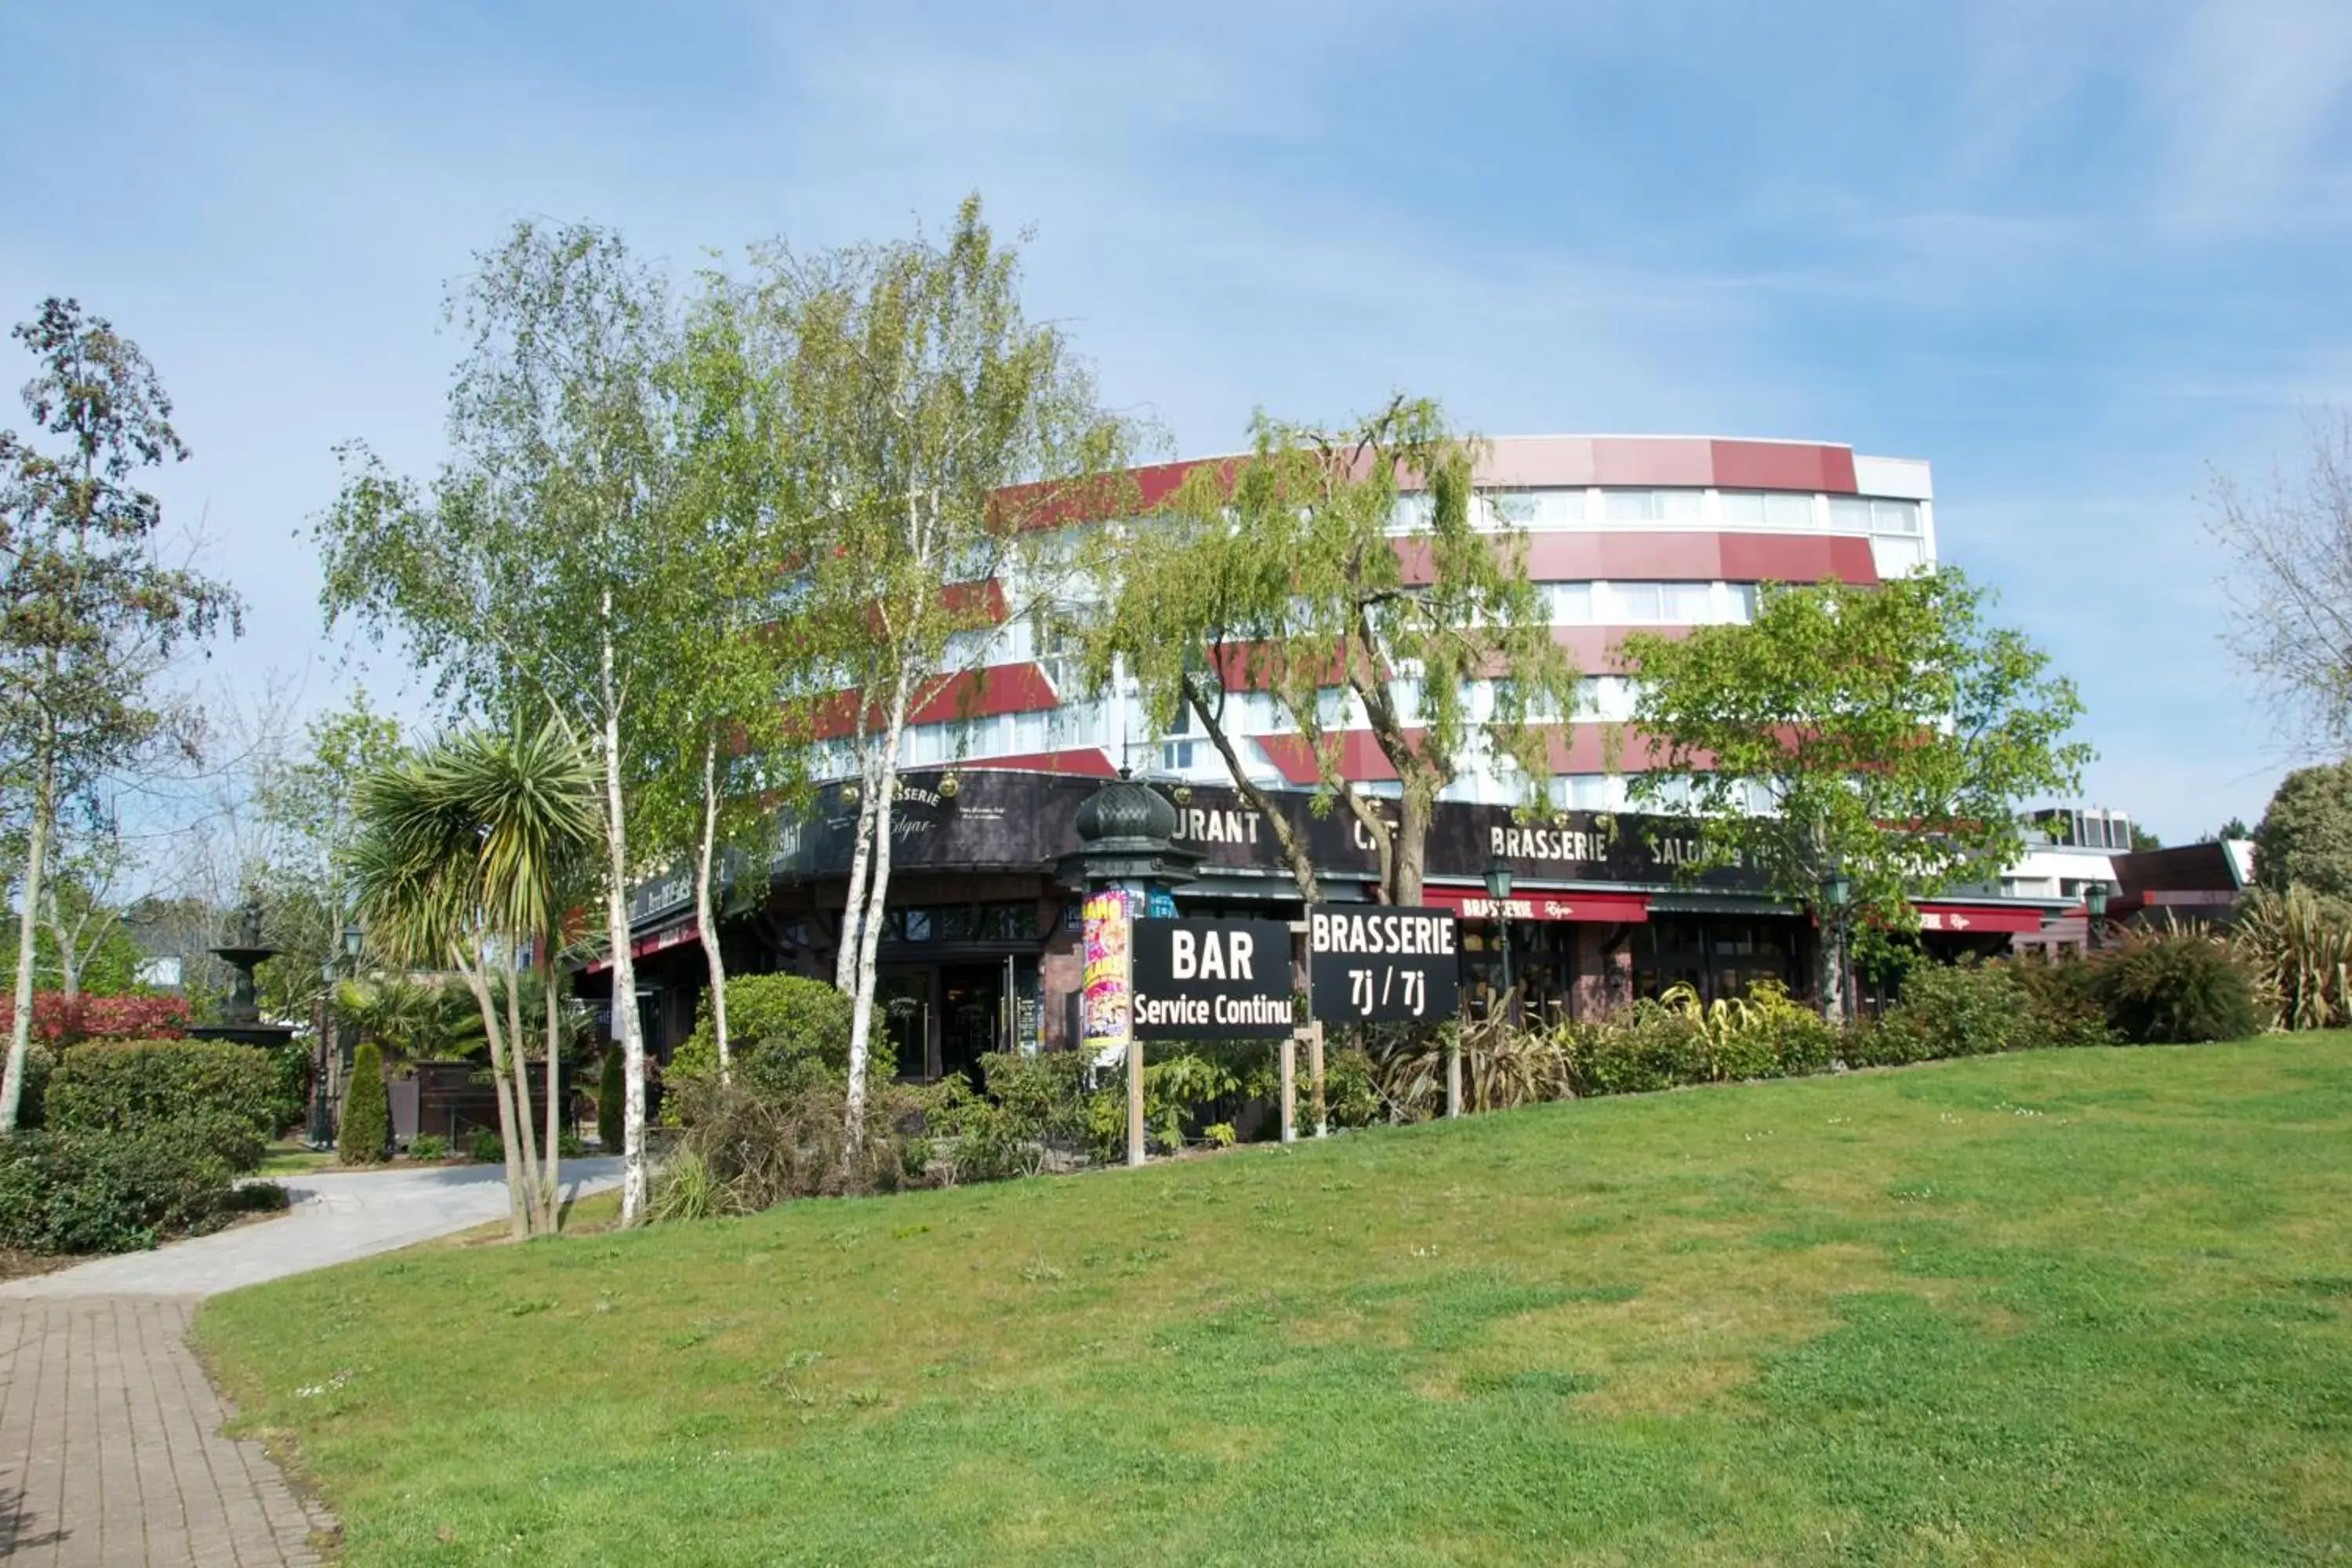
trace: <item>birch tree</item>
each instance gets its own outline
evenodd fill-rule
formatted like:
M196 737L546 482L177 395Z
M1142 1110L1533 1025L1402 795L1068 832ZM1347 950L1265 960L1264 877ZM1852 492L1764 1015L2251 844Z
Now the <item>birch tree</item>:
M776 395L782 365L758 342L751 297L730 279L709 275L688 317L683 347L670 372L677 409L682 476L674 526L697 567L679 583L678 640L648 721L670 752L644 777L637 815L646 845L691 866L698 941L705 961L719 1075L726 1081L732 1065L717 880L730 859L763 878L773 812L805 785L804 727L793 721L803 708L791 694L805 667L804 596L794 590L791 563L810 547L801 521L804 479L790 425Z
M241 630L239 603L228 588L161 554L162 500L141 486L144 471L189 455L171 423L172 403L139 347L71 300L51 298L11 334L35 357L37 373L23 389L31 434L0 431L0 742L11 766L5 783L23 820L14 1019L0 1088L0 1136L15 1131L29 1042L37 936L53 842L64 810L89 805L106 773L174 737L170 712L153 685L177 649L221 629Z
M755 287L765 333L785 350L783 395L809 506L804 564L811 639L846 691L842 703L859 764L858 816L835 980L854 999L847 1119L853 1140L862 1132L878 946L890 881L895 795L910 714L939 692L954 637L999 624L1006 612L1004 584L1034 529L1080 516L1112 492L1136 437L1129 422L1102 407L1094 379L1060 327L1027 319L1021 305L1018 248L997 242L975 196L967 198L943 244L925 237L803 258L780 247L761 253Z
M1381 899L1394 905L1420 903L1434 804L1471 759L1482 757L1517 776L1521 792L1539 801L1549 762L1549 731L1572 711L1578 672L1551 636L1549 603L1526 570L1525 537L1476 492L1479 441L1455 435L1436 403L1402 396L1337 432L1259 416L1247 457L1195 466L1160 514L1132 529L1108 531L1093 546L1105 604L1080 633L1093 685L1112 691L1116 673L1134 681L1146 710L1165 723L1189 710L1219 753L1234 783L1270 826L1303 898L1318 898L1315 868L1286 816L1274 808L1233 725L1232 690L1257 691L1316 769L1320 805L1348 811L1376 851ZM1354 775L1345 737L1366 730L1399 783L1392 819Z
M675 354L677 326L667 289L613 234L588 226L548 226L521 222L453 298L451 314L470 340L447 400L448 458L425 482L394 476L362 445L344 448L345 485L318 529L327 574L323 599L331 622L350 616L378 635L394 634L441 674L443 690L466 710L491 715L545 710L596 755L603 794L601 888L613 986L612 1026L625 1058L624 1224L636 1225L645 1215L645 1042L636 1009L626 900L632 877L642 869L629 837L628 791L657 741L645 710L682 635L676 619L694 601L679 586L698 564L676 539L677 420L663 371Z

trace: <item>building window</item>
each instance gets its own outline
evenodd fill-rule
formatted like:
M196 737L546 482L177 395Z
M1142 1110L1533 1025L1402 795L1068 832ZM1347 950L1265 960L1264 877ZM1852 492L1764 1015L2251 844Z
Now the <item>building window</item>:
M1814 526L1813 496L1792 492L1727 490L1719 493L1719 518L1725 528L1751 528L1780 531L1802 531Z
M1612 523L1695 524L1703 521L1703 492L1696 489L1609 489L1603 491L1603 518Z
M1871 502L1859 497L1833 496L1829 499L1829 520L1832 530L1842 532L1865 533L1871 530Z
M1591 625L1594 621L1593 584L1588 582L1549 584L1551 602L1551 618L1554 624L1567 626Z
M1921 516L1919 505L1916 500L1881 500L1869 501L1871 526L1874 531L1885 533L1916 534L1921 531Z
M1608 618L1612 624L1701 625L1715 619L1713 584L1703 583L1614 583L1608 584Z
M1496 489L1485 494L1490 525L1538 530L1568 527L1582 522L1585 517L1586 492L1582 489Z

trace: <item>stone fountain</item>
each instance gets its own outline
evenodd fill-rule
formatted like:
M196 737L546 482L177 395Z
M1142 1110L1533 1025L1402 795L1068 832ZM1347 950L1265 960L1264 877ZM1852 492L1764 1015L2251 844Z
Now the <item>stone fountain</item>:
M261 1022L258 1010L254 970L279 951L262 942L262 908L257 899L249 898L240 909L236 943L208 950L230 966L234 974L232 992L223 1008L223 1023L192 1026L187 1032L193 1037L228 1040L257 1046L283 1046L295 1032L292 1026Z

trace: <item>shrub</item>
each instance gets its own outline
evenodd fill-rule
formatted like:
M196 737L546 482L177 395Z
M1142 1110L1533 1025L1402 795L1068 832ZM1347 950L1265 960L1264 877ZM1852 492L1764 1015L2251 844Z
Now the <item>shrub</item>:
M127 1132L160 1126L199 1140L220 1154L236 1171L257 1166L268 1140L278 1129L279 1089L276 1065L264 1050L230 1042L178 1039L88 1043L71 1047L50 1077L44 1097L45 1124L60 1133Z
M501 1163L505 1156L503 1139L499 1133L488 1128L478 1128L467 1138L467 1156L473 1162L482 1163Z
M2007 963L1981 963L1971 957L1953 964L1918 963L1906 975L1900 999L1862 1045L1876 1063L1890 1064L1993 1053L2049 1044L2032 1019L2027 995Z
M1566 1097L1570 1092L1567 1053L1552 1034L1513 1026L1507 1020L1496 1018L1465 1023L1449 1022L1435 1028L1387 1037L1384 1049L1372 1058L1379 1093L1402 1118L1414 1119L1439 1114L1444 1109L1448 1052L1459 1045L1465 1110L1485 1111ZM1312 1114L1302 1110L1302 1121Z
M853 1001L824 982L791 974L733 975L727 983L731 1067L734 1079L747 1088L794 1097L822 1076L846 1073L853 1014ZM698 1008L696 1028L674 1053L664 1078L673 1091L693 1081L714 1081L718 1075L715 1036L707 992ZM871 1070L876 1079L887 1079L893 1072L885 1049L876 1053ZM887 1038L877 1016L871 1037L877 1043Z
M557 1155L563 1159L585 1158L585 1146L576 1132L567 1127L560 1131L557 1142Z
M2025 1001L2027 1015L2037 1038L2032 1043L2047 1047L2091 1046L2111 1043L2105 1001L2105 961L2069 956L2052 962L2033 953L2010 960L2006 968Z
M356 1049L346 1095L338 1147L340 1163L348 1165L379 1163L388 1157L391 1142L388 1097L378 1047L373 1040L365 1040Z
M2249 894L2238 910L2231 934L2232 946L2249 971L2258 1005L2271 1026L2294 1030L2326 1027L2352 1018L2352 915L2339 900L2318 896L2299 884L2280 894L2263 888Z
M923 1181L930 1150L924 1132L924 1095L896 1085L882 1085L869 1097L865 1135L853 1150L846 1140L846 1086L820 1077L790 1094L762 1092L743 1085L696 1080L684 1092L690 1098L679 1146L661 1170L655 1196L655 1213L677 1217L756 1212L796 1197L849 1195L898 1190Z
M173 995L67 996L60 992L37 992L34 998L32 1038L57 1052L89 1040L145 1040L184 1037L190 1011L185 998ZM14 995L0 995L0 1033L13 1027Z
M1055 1155L1072 1156L1093 1148L1089 1060L1082 1052L1066 1051L1032 1055L1015 1052L989 1053L980 1061L987 1095L974 1095L961 1078L952 1078L929 1090L924 1105L926 1130L941 1140L938 1174L950 1184L1030 1175L1045 1169Z
M409 1157L418 1161L438 1161L447 1157L449 1147L447 1138L438 1134L418 1134L411 1140L408 1150Z
M269 1199L240 1197L229 1162L201 1136L190 1136L184 1129L152 1125L131 1131L83 1129L69 1132L25 1132L0 1142L0 1244L47 1253L119 1252L150 1247L166 1237L214 1230L241 1207L266 1206Z
M2102 963L2109 1021L2119 1034L2134 1043L2193 1042L2235 1038L2254 1033L2262 1025L2250 973L2221 940L2185 931L2138 938Z
M602 1065L597 1093L597 1127L600 1142L607 1154L622 1149L625 1136L625 1092L623 1051L616 1043L605 1050Z
M1327 1050L1325 1068L1325 1116L1331 1127L1363 1128L1384 1119L1385 1110L1370 1055L1360 1047L1349 1047ZM1302 1127L1311 1129L1313 1123L1312 1088L1302 1065L1299 1089L1299 1121Z
M1684 1011L1644 997L1602 1020L1569 1024L1562 1031L1570 1084L1575 1094L1589 1095L1652 1091L1705 1080L1708 1070L1708 1052L1697 1023Z

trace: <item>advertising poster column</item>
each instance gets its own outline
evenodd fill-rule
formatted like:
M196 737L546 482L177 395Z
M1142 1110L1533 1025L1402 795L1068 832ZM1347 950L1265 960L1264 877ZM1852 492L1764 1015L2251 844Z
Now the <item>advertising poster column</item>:
M1097 890L1087 897L1083 905L1084 962L1082 983L1082 1046L1097 1067L1114 1067L1123 1060L1132 1036L1130 963L1135 898L1127 889L1116 887Z

